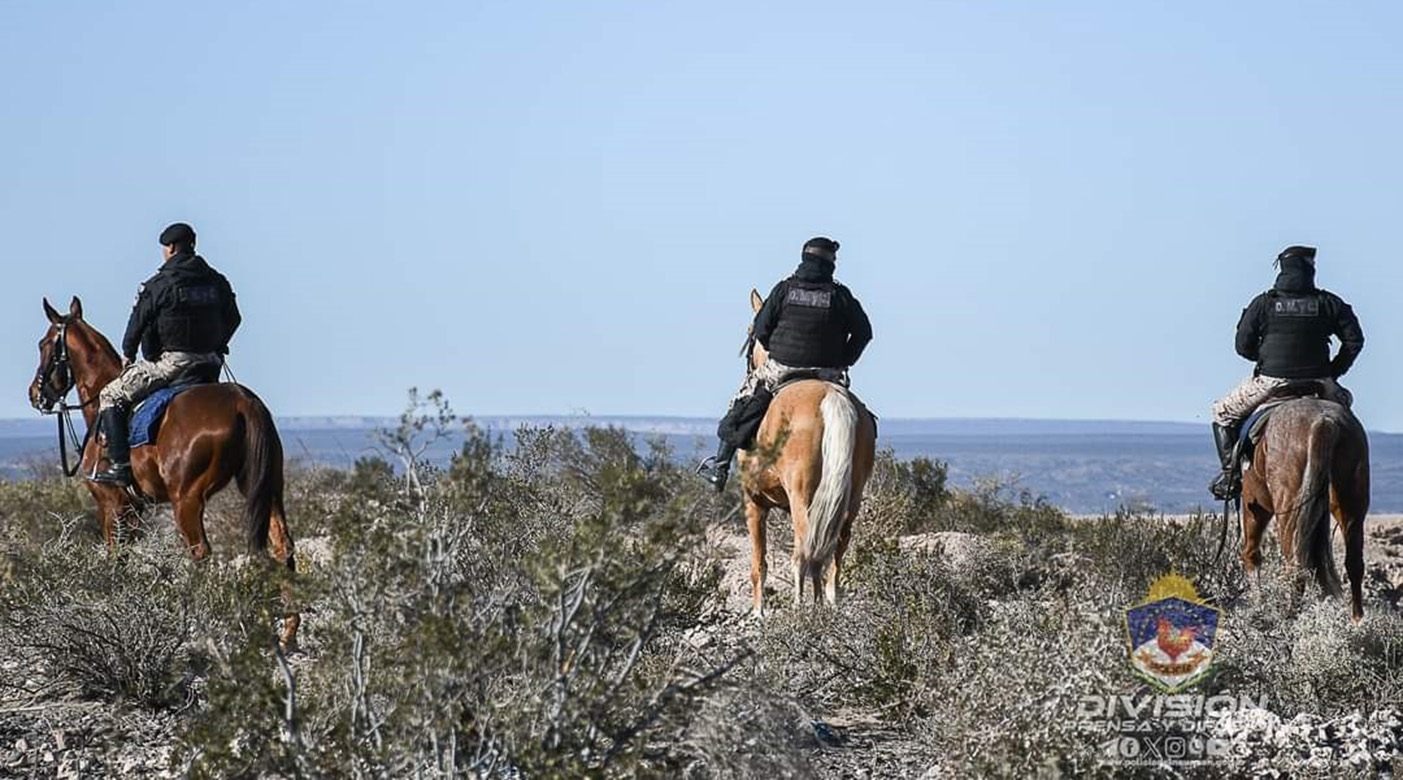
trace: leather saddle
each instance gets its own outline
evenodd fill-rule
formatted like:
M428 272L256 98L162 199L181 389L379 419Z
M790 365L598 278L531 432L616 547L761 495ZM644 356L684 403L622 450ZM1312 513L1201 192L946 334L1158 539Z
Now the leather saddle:
M846 389L850 389L850 378L847 372L843 372L840 379L836 380L826 377L827 371L822 369L811 369L809 370L796 371L787 375L784 380L775 388L774 395L778 395L783 390L791 385L801 382L812 380L829 382L840 386Z

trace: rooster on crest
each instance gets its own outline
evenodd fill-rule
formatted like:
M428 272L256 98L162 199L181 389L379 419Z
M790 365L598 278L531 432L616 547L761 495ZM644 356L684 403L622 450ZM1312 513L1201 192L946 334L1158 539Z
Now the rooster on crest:
M1157 643L1160 649L1173 661L1177 661L1178 657L1194 645L1198 626L1175 627L1165 616L1159 616L1157 624Z

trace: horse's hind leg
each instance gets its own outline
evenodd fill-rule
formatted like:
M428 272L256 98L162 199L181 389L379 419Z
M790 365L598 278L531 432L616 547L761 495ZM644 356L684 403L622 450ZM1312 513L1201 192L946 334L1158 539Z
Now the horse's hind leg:
M1272 518L1272 513L1254 503L1249 503L1241 513L1243 529L1243 546L1241 555L1245 570L1250 575L1256 575L1262 563L1261 543L1262 537Z
M793 498L791 493L791 503L790 510L794 533L794 543L791 560L791 565L794 583L794 603L796 607L802 606L803 602L804 581L808 575L809 563L804 554L804 540L807 534L808 518L808 508L806 504Z
M272 557L286 568L289 577L296 572L296 567L294 543L287 524L281 498L275 500L270 517L269 540L269 552ZM300 625L300 615L295 611L292 597L290 584L285 582L283 586L283 599L286 612L284 617L281 643L284 648L294 648L297 631Z
M291 573L295 573L296 569L294 543L286 522L283 506L279 500L274 502L270 517L269 532L269 553L274 560L281 564Z
M1363 550L1365 541L1364 524L1367 512L1352 506L1347 506L1347 498L1340 495L1338 489L1332 489L1331 502L1331 509L1345 542L1346 552L1346 569L1350 584L1352 621L1357 622L1363 618L1362 599L1362 586L1365 569Z
M175 523L191 555L196 562L201 562L207 559L211 550L205 531L204 522L204 513L206 502L203 490L191 490L179 497L173 502L173 511Z
M840 597L839 579L841 573L843 560L851 539L852 526L858 512L857 502L853 501L839 536L833 560L829 566L825 592L826 598L830 605L836 605Z
M752 617L759 618L764 614L764 595L767 573L767 543L765 522L767 511L751 497L747 493L744 498L744 507L752 550L751 570L752 590Z
M1364 551L1365 534L1364 529L1364 516L1357 516L1345 523L1346 557L1346 568L1350 582L1352 609L1352 621L1357 622L1363 618L1362 597L1362 586L1365 572Z

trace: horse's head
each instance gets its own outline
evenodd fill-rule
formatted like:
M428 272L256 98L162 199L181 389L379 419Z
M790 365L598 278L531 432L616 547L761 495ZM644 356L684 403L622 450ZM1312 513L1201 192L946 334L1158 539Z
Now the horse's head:
M72 364L70 329L82 326L82 304L75 296L71 301L69 315L62 315L45 299L43 303L45 313L51 324L39 344L39 364L33 381L29 389L29 398L32 406L40 412L48 413L71 391L75 383Z
M750 296L752 311L752 323L749 329L746 346L748 350L749 370L753 371L767 360L768 354L764 347L754 339L754 316L759 313L764 304L764 299L757 290L752 289Z

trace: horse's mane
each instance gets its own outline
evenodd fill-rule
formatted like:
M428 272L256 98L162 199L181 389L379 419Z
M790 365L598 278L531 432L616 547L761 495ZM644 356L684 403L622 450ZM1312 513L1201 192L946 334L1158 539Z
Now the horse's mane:
M77 320L69 320L70 327L77 325L78 332L84 334L85 339L89 341L98 352L98 356L107 358L120 364L120 356L109 340L95 327L83 320Z

